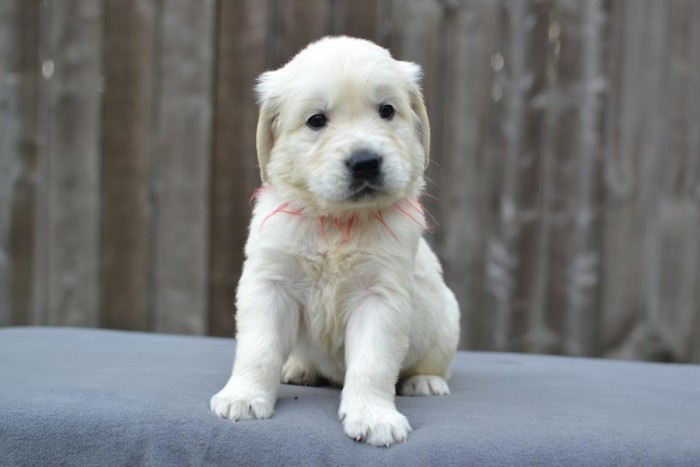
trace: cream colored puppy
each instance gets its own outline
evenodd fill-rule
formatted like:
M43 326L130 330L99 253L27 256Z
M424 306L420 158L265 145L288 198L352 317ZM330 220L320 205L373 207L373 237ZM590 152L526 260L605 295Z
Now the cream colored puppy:
M395 409L395 393L415 396L448 394L449 368L458 342L458 303L443 281L440 263L421 235L426 225L419 198L424 185L423 172L429 157L430 135L429 124L419 85L421 70L416 64L394 60L386 50L368 41L344 37L325 38L308 46L282 68L262 74L257 89L261 106L257 132L257 152L264 186L258 192L245 250L246 258L237 293L237 348L232 375L225 387L211 399L211 410L233 421L271 417L280 382L312 385L324 380L343 386L339 414L346 434L374 445L387 445L406 440L411 428L406 418Z

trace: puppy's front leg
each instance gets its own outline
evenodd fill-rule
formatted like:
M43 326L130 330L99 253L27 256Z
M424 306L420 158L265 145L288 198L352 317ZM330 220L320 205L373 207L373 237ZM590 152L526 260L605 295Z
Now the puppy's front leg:
M280 382L282 367L290 352L297 335L299 308L298 302L286 291L283 283L273 277L256 273L254 266L245 265L239 286L237 306L237 346L232 375L223 389L212 397L210 404L211 410L220 416L236 421L241 420L269 418L272 414Z
M411 428L406 417L397 411L395 405L395 386L402 362L407 352L409 331L403 323L408 320L397 319L398 309L392 307L386 300L376 296L371 296L362 300L353 310L347 324L345 355L347 367L339 413L346 434L357 441L364 441L375 446L388 446L397 442L405 441Z

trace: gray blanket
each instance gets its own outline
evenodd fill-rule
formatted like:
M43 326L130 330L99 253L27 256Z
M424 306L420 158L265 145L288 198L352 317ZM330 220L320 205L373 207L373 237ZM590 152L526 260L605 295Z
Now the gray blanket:
M700 366L653 364L543 356L465 352L457 354L449 397L397 397L397 408L408 417L414 430L406 443L385 449L355 443L344 434L336 415L339 399L338 388L282 386L273 419L235 423L218 418L207 409L210 396L220 389L229 376L235 345L232 339L172 336L110 331L46 328L0 328L0 465L389 465L700 465Z

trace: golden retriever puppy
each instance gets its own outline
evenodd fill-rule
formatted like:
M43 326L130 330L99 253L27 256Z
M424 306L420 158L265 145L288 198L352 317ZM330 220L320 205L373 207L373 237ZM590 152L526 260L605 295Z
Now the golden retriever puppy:
M430 135L428 118L420 89L420 66L393 59L388 51L368 41L346 37L332 37L310 44L282 68L262 74L256 87L261 106L257 131L257 149L263 185L258 191L245 249L246 259L237 292L237 349L231 377L223 389L211 399L211 411L234 421L271 417L280 382L313 385L325 380L343 387L338 415L348 437L384 447L405 440L411 429L407 418L395 409L395 394L415 396L448 394L449 368L459 339L459 305L444 282L439 261L421 235L426 225L420 199L424 184L423 171L429 159Z

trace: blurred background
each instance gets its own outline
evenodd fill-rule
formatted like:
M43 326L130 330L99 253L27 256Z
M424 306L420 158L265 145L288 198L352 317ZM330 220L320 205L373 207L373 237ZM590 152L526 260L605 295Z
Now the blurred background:
M260 184L254 147L257 113L252 88L259 72L280 66L310 41L330 33L369 38L390 49L396 57L421 63L425 72L424 90L434 132L427 205L437 225L429 237L443 262L446 278L462 305L462 348L700 363L700 0L245 0L0 0L0 325L60 325L230 336L234 334L234 293L241 266L252 192Z

